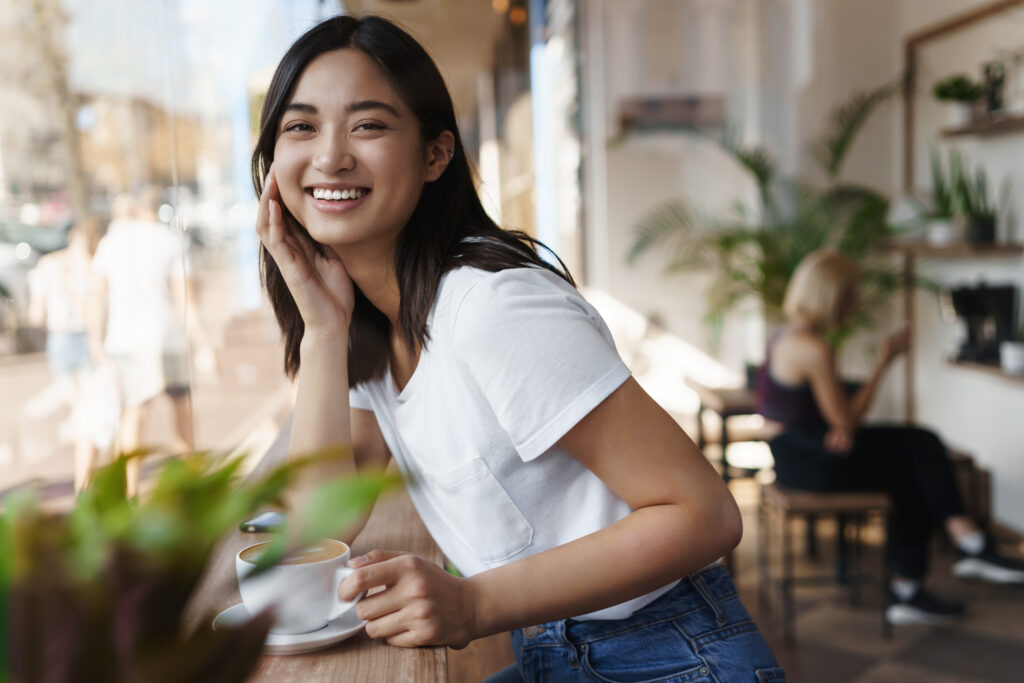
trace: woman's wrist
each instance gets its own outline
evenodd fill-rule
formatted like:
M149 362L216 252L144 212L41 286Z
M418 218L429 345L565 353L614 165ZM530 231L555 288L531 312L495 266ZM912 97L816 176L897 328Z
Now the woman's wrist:
M489 619L495 616L491 610L493 606L488 606L486 581L485 572L464 579L464 583L466 607L466 615L473 639L487 636L498 631L489 629Z
M341 328L321 330L317 329L305 329L300 345L300 353L304 355L322 350L335 351L342 348L347 352L349 341L349 335L347 327Z

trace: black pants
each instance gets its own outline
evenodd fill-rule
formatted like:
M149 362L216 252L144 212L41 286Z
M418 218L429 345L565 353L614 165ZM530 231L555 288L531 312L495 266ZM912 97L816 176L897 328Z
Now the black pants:
M783 486L810 491L839 491L880 490L890 493L895 508L890 547L896 572L905 578L920 579L926 573L928 545L931 529L952 516L963 514L964 508L955 483L952 469L945 447L934 433L923 429L901 426L872 426L859 429L855 435L853 448L846 454L833 454L823 447L827 426L790 428L770 442L778 484Z

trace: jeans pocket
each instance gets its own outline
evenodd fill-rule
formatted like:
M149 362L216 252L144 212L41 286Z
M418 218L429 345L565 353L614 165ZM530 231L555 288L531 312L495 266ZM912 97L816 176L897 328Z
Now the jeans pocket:
M693 652L687 640L670 621L630 630L617 635L588 642L578 646L582 669L594 679L609 683L674 683L706 681L713 680L705 662Z
M785 682L786 679L784 670L780 667L771 667L769 668L757 669L756 674L758 683L763 683L777 681Z

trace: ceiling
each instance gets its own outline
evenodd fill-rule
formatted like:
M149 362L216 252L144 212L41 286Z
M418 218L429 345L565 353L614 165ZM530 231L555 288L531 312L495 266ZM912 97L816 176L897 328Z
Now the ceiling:
M476 110L476 84L480 72L491 72L494 56L494 46L504 26L505 17L493 11L490 0L342 0L347 12L355 14L369 13L382 15L400 24L421 42L437 63L448 85L459 117L470 115Z

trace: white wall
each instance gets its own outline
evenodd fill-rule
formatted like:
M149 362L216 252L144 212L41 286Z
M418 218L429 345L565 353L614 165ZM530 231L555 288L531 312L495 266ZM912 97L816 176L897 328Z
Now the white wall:
M625 261L641 218L661 203L682 198L691 200L711 211L723 211L739 200L751 203L756 195L754 184L732 159L713 144L674 134L638 135L616 145L607 144L617 133L618 104L623 98L664 94L720 93L729 97L745 96L730 74L744 67L730 59L733 1L669 0L634 1L598 0L584 5L585 181L589 286L606 291L642 314L659 318L669 330L700 351L713 351L739 380L745 359L759 357L761 336L747 333L751 323L743 319L729 321L716 348L709 328L704 322L706 276L692 272L666 277L663 272L666 261L663 249L650 252L632 266ZM706 70L686 56L695 51L694 44L710 61Z
M618 99L660 86L651 76L661 74L663 87L715 89L715 83L684 68L645 69L643 60L677 58L667 46L673 34L682 42L682 58L694 59L685 46L694 14L710 7L706 1L596 0L585 5L585 91L588 134L585 166L590 286L603 289L641 312L660 314L673 332L699 348L710 349L708 329L700 322L703 310L702 276L661 277L659 256L653 253L633 268L624 263L636 220L661 200L698 194L703 206L724 206L737 198L750 200L751 187L734 167L699 145L666 138L635 139L611 150L603 143L614 134ZM751 141L762 141L773 149L784 173L814 174L806 145L818 136L830 110L855 91L872 88L896 77L902 70L903 40L908 34L984 4L982 0L766 0L724 0L719 4L734 37L753 35L761 44L722 47L727 66L721 69L717 58L710 72L723 74L731 105L742 102L745 129ZM921 292L916 297L915 344L917 419L955 446L967 451L993 472L994 514L1000 522L1024 530L1024 384L950 366L944 361L962 333L957 325L942 321L934 296ZM849 153L844 177L896 195L901 190L901 103L894 101L875 113ZM996 260L935 261L922 266L921 273L943 284L969 283L984 275L991 281L1012 280L1024 288L1024 257ZM1024 215L1024 176L1018 160L1024 156L1024 133L973 145L994 175L1013 174L1019 215ZM726 330L726 344L717 357L736 371L763 341L759 330L735 323ZM902 419L904 392L902 367L890 370L869 419ZM869 366L879 336L865 335L846 347L841 363L847 374L864 374ZM898 300L880 327L887 332L901 323ZM644 27L660 26L655 45L644 45Z

